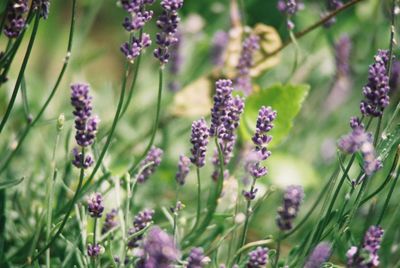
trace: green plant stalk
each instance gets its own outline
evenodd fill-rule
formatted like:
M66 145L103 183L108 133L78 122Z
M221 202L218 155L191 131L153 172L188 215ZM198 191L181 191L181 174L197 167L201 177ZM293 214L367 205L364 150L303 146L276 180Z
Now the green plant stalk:
M195 223L190 233L193 233L196 229L197 228L200 221L201 209L201 185L200 172L200 168L196 166L197 184L197 207Z
M217 207L218 203L218 199L220 196L223 187L224 175L224 159L222 151L220 146L218 142L218 138L215 136L215 143L218 151L218 155L220 164L219 177L215 188L212 188L214 194L211 192L208 204L207 214L197 230L193 235L189 235L184 239L183 248L185 248L197 240L204 232L208 226L212 219Z
M154 125L150 140L145 150L139 159L133 167L129 169L129 173L132 174L136 171L142 161L147 155L147 154L153 145L157 131L159 124L159 120L161 108L161 104L163 87L163 66L161 66L159 70L159 81L158 92L156 114Z
M8 120L13 107L20 87L30 56L36 36L38 30L40 19L40 15L37 11L36 15L32 32L28 45L19 73L17 79L13 92L5 113L2 120L0 124L0 134L4 128L5 125Z
M47 211L46 233L46 241L49 242L50 240L51 235L52 217L52 207L54 191L54 183L56 179L57 173L56 164L55 160L56 152L58 146L60 134L60 130L58 130L56 136L56 138L53 150L52 159L52 177L49 177L47 181L47 198L46 196L47 203L47 207L46 211ZM50 268L50 247L46 252L46 268Z
M278 264L280 256L281 246L282 236L281 232L280 232L277 239L276 244L277 244L276 249L276 256L274 262L274 267L277 268L278 268Z
M179 200L179 198L180 186L178 182L176 185L176 196L175 201L174 218L173 233L173 237L176 243L177 239L177 234L176 232L177 228L178 212L177 210L176 212L176 206Z
M389 203L394 191L399 178L400 172L400 168L398 168L396 176L393 179L392 185L387 196L379 218L377 222L377 225L380 225L383 219L385 213L389 205Z
M96 245L97 240L96 242L97 231L97 223L98 221L96 216L94 219L93 235L93 246L97 246ZM96 262L97 258L92 258L92 263L94 268L96 267Z
M251 200L247 200L246 205L245 221L244 224L241 236L239 241L238 248L242 248L245 243L247 235L249 221L251 214L252 211L251 206ZM255 187L256 179L257 178L253 177L252 184L250 189L250 193L252 193L253 192ZM241 255L239 254L237 258L237 261L233 261L236 263L239 263Z
M1 165L0 170L0 174L5 170L10 163L12 159L16 154L21 147L30 130L31 130L41 118L54 96L63 78L70 59L72 48L73 38L74 36L75 22L76 0L73 0L72 5L72 12L70 25L70 29L68 41L67 51L64 63L53 88L41 109L40 110L37 116L33 119L32 123L28 124L24 131L20 137L17 143L17 147L5 158L4 164Z
M53 236L50 241L46 244L44 248L39 251L30 261L30 263L32 263L40 257L55 241L61 233L73 209L76 202L77 202L80 191L83 183L84 175L84 169L83 167L80 169L80 173L78 185L72 200L69 206L69 208L64 217L57 231ZM82 160L81 165L83 166L85 157L85 151L83 147L82 150Z

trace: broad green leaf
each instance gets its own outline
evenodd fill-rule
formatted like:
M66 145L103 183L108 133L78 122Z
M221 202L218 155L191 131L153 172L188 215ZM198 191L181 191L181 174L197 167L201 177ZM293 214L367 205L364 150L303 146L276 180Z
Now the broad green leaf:
M269 134L273 136L270 147L276 146L283 142L288 135L293 125L293 121L299 112L305 99L308 94L310 87L304 84L298 85L288 85L276 84L268 88L261 90L251 95L246 99L245 106L245 110L241 121L240 132L245 140L250 140L254 132L259 109L263 106L270 106L277 111L277 117L274 123L274 127Z
M12 187L19 184L20 183L24 180L24 177L21 177L23 178L12 180L0 181L0 189L3 189Z

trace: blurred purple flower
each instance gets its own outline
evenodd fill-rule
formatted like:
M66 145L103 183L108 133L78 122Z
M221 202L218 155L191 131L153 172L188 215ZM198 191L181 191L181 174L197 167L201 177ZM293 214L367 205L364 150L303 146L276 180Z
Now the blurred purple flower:
M211 59L213 64L217 67L222 67L224 63L224 56L229 40L229 34L223 31L219 31L214 34L214 35L212 43L211 54Z
M109 213L106 214L106 218L104 223L102 229L101 233L104 234L108 232L117 226L118 226L118 212L116 209L112 209Z
M366 233L364 237L363 244L361 250L354 246L349 249L347 253L348 263L348 267L355 268L360 268L379 267L380 262L379 261L379 257L378 253L382 239L384 231L380 226L371 226Z
M331 254L332 246L328 243L324 242L320 242L314 249L308 259L304 267L305 268L320 268L324 262L327 262Z
M204 252L202 248L192 248L187 259L187 266L186 264L185 268L202 268L206 266L208 262L208 258L204 255Z
M389 82L390 88L391 94L399 88L400 78L400 61L396 60L394 60L392 66L391 74Z
M27 11L29 10L28 5L28 1L26 0L10 0L7 9L6 13L5 18L4 34L9 38L15 38L19 36L22 31L25 27L26 23L26 20L24 16Z
M177 41L171 46L170 59L169 71L170 71L173 80L171 81L170 82L168 86L171 91L175 92L179 90L180 88L180 84L177 80L177 76L180 74L182 67L183 63L182 46L183 35L181 31L177 31L176 35Z
M149 151L146 157L142 162L140 166L142 167L140 168L144 168L137 178L138 183L143 183L148 180L151 175L156 171L156 169L160 164L162 160L163 155L163 151L160 149L153 146Z
M152 221L153 220L154 210L146 209L137 214L133 222L133 227L128 230L128 235L132 235L142 230L148 226ZM133 248L138 247L138 242L142 240L143 236L144 235L140 235L133 238L128 242L128 246L129 248Z
M296 217L298 213L301 202L302 203L304 196L304 192L302 186L293 185L287 187L284 194L283 201L283 205L278 208L278 216L276 220L278 227L283 231L290 231L293 227L293 221Z
M252 34L244 40L241 53L237 67L236 67L238 74L237 73L236 84L238 89L244 92L245 95L249 95L252 91L252 85L251 81L250 70L253 65L253 59L254 53L260 49L260 44L259 46L260 38L256 35Z
M189 166L191 162L191 160L187 157L183 155L182 154L179 158L178 166L178 170L175 177L178 184L182 186L183 185L185 184L185 180L190 171Z
M294 24L291 20L291 17L295 15L299 10L303 9L304 6L303 3L297 0L279 0L277 4L277 8L279 11L287 16L287 26L289 30L292 30L294 28Z
M268 250L267 248L257 247L257 248L249 253L249 259L246 265L247 268L262 268L266 266L268 262Z
M94 258L98 257L101 254L102 248L100 244L91 245L93 244L88 244L87 249L87 253L89 257Z

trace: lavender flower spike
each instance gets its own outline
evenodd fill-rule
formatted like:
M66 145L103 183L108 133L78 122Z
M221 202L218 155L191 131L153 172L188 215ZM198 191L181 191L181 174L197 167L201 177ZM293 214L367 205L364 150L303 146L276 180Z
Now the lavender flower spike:
M154 211L149 209L145 209L137 214L133 222L133 227L128 230L128 234L131 235L142 230L148 226L151 222L153 219ZM138 242L143 239L143 235L140 235L135 237L128 242L128 247L130 248L134 248L138 246Z
M39 10L39 13L42 18L47 19L49 14L50 4L50 0L33 0L34 6L35 9Z
M101 233L104 234L115 228L118 224L117 218L118 216L117 210L116 209L112 209L109 213L106 214L106 218L103 226L102 229Z
M214 34L212 47L211 52L211 59L213 64L217 67L222 67L224 64L224 60L226 48L229 41L229 34L223 31L219 31Z
M390 90L389 83L389 79L387 66L389 59L389 52L386 50L379 50L375 57L375 61L369 68L368 82L363 88L363 94L365 98L360 104L360 108L361 112L364 116L379 117L383 114L383 110L388 106L390 100L388 95Z
M321 242L316 246L311 254L308 259L306 264L305 264L304 268L320 268L324 262L327 262L331 254L332 247L329 243Z
M162 158L163 154L162 150L153 146L149 151L146 157L142 162L140 167L144 168L141 173L138 177L137 179L139 183L143 183L148 180L149 177L155 172L156 168L160 165Z
M232 81L227 79L221 79L216 82L216 93L214 97L214 105L211 111L211 117L210 136L212 137L216 136L220 129L223 124L223 117L225 114L225 112L231 104L232 100L232 93L233 89L232 85Z
M202 248L193 248L190 252L188 257L187 260L187 266L186 264L185 268L202 268L206 266L209 261L209 258L205 256L204 257L204 252Z
M94 218L101 218L102 214L104 210L103 202L103 198L101 194L99 193L93 193L93 194L89 196L87 200L88 208L89 215Z
M208 142L208 136L209 130L206 124L206 122L203 117L202 119L193 122L192 127L191 142L193 146L191 150L192 156L190 159L192 163L198 167L203 167L205 164L205 158Z
M178 184L182 186L183 185L185 184L185 180L190 171L189 166L191 162L191 160L187 157L183 155L182 154L179 158L178 168L178 172L176 174L176 180Z
M102 254L104 250L104 248L99 244L91 245L93 244L88 244L87 249L87 253L89 257L94 258L95 258Z
M297 0L279 0L277 6L278 10L283 13L287 16L287 26L289 30L292 30L294 27L294 23L291 21L291 17L294 16L297 12L299 10L303 8L303 4L301 3Z
M304 197L304 192L302 186L293 185L286 188L283 200L283 205L278 208L278 216L276 220L278 227L283 231L290 231L293 227L293 221L296 217L298 213L300 205Z
M347 253L348 263L348 267L353 268L360 268L379 267L380 262L379 261L378 251L379 251L384 231L380 226L371 226L365 234L362 248L360 249L354 246L349 249Z
M176 246L172 237L158 227L153 227L149 232L143 246L144 252L144 256L142 260L143 266L141 267L150 268L171 268L173 263L178 259L180 255L179 251Z
M169 62L168 61L170 56L169 51L169 47L173 44L177 42L177 36L176 38L177 29L180 19L178 15L178 11L183 5L183 0L162 0L161 3L163 10L157 21L157 25L160 31L156 36L156 42L158 46L154 51L154 56L159 60L161 64L165 64Z
M250 73L250 69L253 65L253 57L254 53L260 49L260 44L259 46L260 38L256 35L252 34L244 40L241 53L237 67L238 74L236 80L236 84L238 89L242 90L246 94L244 95L249 95L252 91L252 86Z
M28 1L26 0L11 0L8 5L4 30L4 34L9 38L17 38L20 34L24 28L26 24L26 20L24 17L25 14L28 10Z
M267 248L257 247L257 248L249 253L249 259L246 265L247 268L265 268L268 262L268 250Z

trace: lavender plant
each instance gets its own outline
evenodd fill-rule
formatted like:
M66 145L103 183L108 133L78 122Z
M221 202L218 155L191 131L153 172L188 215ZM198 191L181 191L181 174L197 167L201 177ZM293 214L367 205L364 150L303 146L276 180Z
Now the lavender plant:
M116 3L67 1L58 3L46 0L10 0L0 4L0 81L2 109L0 129L0 267L142 267L146 268L259 267L269 268L298 267L399 267L397 219L400 215L398 184L400 173L400 145L398 76L397 17L398 1L371 3L364 1L364 7L356 12L348 12L363 0L314 2L286 1L233 1L226 3L205 0L201 3L179 0L121 0ZM58 49L66 35L67 51L58 74L54 70L60 54ZM284 17L275 16L274 5L283 13ZM287 24L288 31L270 25ZM73 83L78 77L89 83ZM65 20L70 14L70 24L65 28ZM164 80L170 89L181 89L164 91ZM372 19L368 9L375 10ZM375 43L364 42L374 37ZM73 68L67 69L72 58Z

